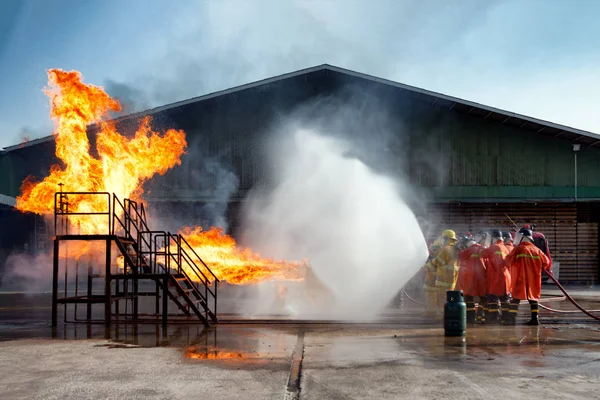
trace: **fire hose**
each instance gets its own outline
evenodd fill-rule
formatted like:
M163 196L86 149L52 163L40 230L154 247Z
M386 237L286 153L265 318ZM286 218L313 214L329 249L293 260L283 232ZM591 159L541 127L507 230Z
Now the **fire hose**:
M565 296L562 299L566 298L574 305L580 310L559 310L555 309L545 306L540 302L538 303L539 307L548 311L564 314L569 314L582 312L588 316L596 320L600 320L598 316L591 314L591 312L600 312L600 310L586 310L577 303L568 293L564 288L552 275L545 271L544 272L557 286L561 290ZM417 300L412 297L404 290L403 291L404 295L411 301L418 305L425 306L425 304Z
M563 293L568 300L574 305L582 312L588 316L596 320L600 321L600 317L595 315L591 314L591 312L600 312L600 310L589 310L591 311L586 310L577 303L569 294L564 288L551 274L546 271L543 271L557 286ZM563 313L576 313L580 311L572 311L558 310L547 307L540 304L538 305L544 309L552 312Z
M402 291L407 298L413 302L419 305L424 306L425 306L425 304L413 298L403 289Z

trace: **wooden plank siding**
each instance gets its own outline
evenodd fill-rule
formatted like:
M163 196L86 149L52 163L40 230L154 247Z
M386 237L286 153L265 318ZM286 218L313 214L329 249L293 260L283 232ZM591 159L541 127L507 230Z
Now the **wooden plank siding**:
M426 226L425 233L427 241L435 239L443 229L453 228L457 233L469 231L474 234L480 230L496 228L504 230L515 229L505 214L509 216L520 226L527 224L533 225L536 231L542 232L548 239L553 259L560 262L560 281L567 283L584 283L589 284L598 282L598 222L590 221L590 217L585 215L578 217L578 207L573 203L500 203L496 204L476 203L451 203L441 204L437 203L430 206L428 215L432 217L424 220ZM585 210L580 210L580 214L585 214Z

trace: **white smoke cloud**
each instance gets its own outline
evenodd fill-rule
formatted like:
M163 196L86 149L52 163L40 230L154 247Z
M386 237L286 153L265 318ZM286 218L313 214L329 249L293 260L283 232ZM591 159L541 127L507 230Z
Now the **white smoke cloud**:
M52 290L52 268L53 262L51 252L35 255L14 252L7 257L5 264L4 276L2 278L2 290L21 290L27 293L37 293Z
M273 188L264 191L252 191L245 209L244 239L254 249L277 258L297 259L308 258L314 274L334 295L334 302L311 304L302 290L294 290L295 284L285 284L290 290L287 294L288 305L287 312L299 317L305 316L350 319L367 319L376 317L378 311L385 307L398 291L421 267L427 256L427 248L415 216L400 195L400 186L390 178L375 174L361 160L346 156L352 145L343 139L326 137L315 130L307 130L300 127L288 127L291 138L275 145L277 152L272 154L275 173ZM266 285L263 295L270 305L274 300L272 285Z

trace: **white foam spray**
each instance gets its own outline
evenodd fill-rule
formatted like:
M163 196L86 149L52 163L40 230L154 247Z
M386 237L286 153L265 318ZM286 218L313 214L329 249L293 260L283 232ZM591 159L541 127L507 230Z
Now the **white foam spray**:
M413 212L402 199L403 187L396 181L374 173L361 161L346 154L352 150L349 142L324 136L315 130L298 129L294 128L286 141L277 144L272 161L274 181L269 189L255 190L249 194L244 211L244 241L253 248L273 257L291 259L308 258L316 278L327 286L334 298L321 297L321 301L310 301L306 290L300 290L293 284L287 284L285 311L292 317L328 318L362 320L374 319L422 265L427 256L426 243ZM274 285L266 284L261 293L262 309L253 304L253 311L264 311L274 300Z

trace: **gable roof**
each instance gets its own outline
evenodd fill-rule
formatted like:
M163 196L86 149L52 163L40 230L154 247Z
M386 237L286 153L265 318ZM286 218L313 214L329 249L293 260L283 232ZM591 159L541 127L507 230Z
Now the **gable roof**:
M14 207L16 206L16 198L6 195L0 193L0 204L9 206Z
M322 71L329 71L397 88L409 92L430 102L436 106L473 115L526 129L541 135L569 140L575 143L592 147L600 147L600 135L587 131L530 117L474 102L393 81L327 64L320 65L288 73L188 99L123 116L113 119L116 121L134 119L147 115L151 115L190 104L207 100L266 85L287 79ZM53 140L53 135L4 148L4 151L11 151Z

